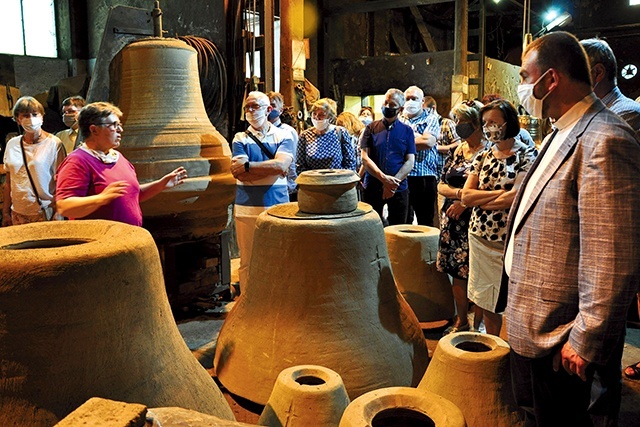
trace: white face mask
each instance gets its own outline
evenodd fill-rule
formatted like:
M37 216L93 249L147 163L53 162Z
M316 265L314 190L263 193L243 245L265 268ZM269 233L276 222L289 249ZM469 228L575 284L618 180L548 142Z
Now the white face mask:
M497 143L503 140L506 132L506 122L502 125L495 124L487 125L483 126L483 132L486 139L494 143Z
M267 107L263 107L256 111L250 112L245 112L245 117L247 121L253 128L257 129L261 129L264 125L267 119L267 116L265 111Z
M64 114L63 117L63 122L66 126L70 128L74 126L77 122L77 114Z
M329 126L329 124L330 124L328 119L318 120L311 118L313 125L317 130L322 131L326 130Z
M534 94L534 88L547 73L550 70L548 70L540 76L533 84L520 84L517 89L518 96L521 104L528 113L533 116L539 118L543 118L543 101L552 91L548 91L541 99L537 99Z
M362 116L358 119L365 125L366 125L370 124L373 120L373 118L369 116Z
M20 124L27 133L34 133L41 129L42 123L43 125L43 120L41 116L36 116L34 117L28 117L21 120Z
M422 108L422 104L420 101L414 100L407 100L404 105L404 110L407 114L412 115L419 113Z

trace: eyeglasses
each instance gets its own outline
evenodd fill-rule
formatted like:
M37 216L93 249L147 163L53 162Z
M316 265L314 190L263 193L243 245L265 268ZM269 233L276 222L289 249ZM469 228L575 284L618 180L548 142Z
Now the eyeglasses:
M98 126L106 126L113 130L117 130L118 128L122 130L123 130L123 127L121 122L117 121L118 122L103 123L99 123L95 125Z
M253 104L248 104L250 105L245 105L243 108L244 112L252 112L257 111L263 108L268 107L267 105Z
M464 101L461 103L469 107L476 107L475 101L470 99L468 100Z

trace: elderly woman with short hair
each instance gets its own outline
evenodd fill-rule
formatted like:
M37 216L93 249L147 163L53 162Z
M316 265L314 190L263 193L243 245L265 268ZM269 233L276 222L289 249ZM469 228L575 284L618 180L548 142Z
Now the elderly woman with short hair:
M343 169L356 170L356 154L348 131L343 127L332 124L336 119L336 112L335 101L327 98L321 98L311 106L311 115L313 126L301 133L298 141L296 167L298 174L307 170L324 169Z
M13 118L21 127L24 131L24 135L15 137L9 140L6 146L4 157L6 176L2 221L3 226L16 225L42 221L53 219L55 187L55 173L65 156L65 150L60 140L42 129L44 110L43 106L34 97L26 96L19 98L13 109Z
M106 102L97 102L84 106L78 116L79 130L85 142L67 157L59 169L56 196L58 209L61 214L72 219L104 219L118 221L138 226L142 226L142 214L139 202L150 199L165 189L181 184L188 174L182 166L155 181L143 184L139 184L134 167L121 153L115 150L120 145L123 128L120 120L123 114L118 107Z

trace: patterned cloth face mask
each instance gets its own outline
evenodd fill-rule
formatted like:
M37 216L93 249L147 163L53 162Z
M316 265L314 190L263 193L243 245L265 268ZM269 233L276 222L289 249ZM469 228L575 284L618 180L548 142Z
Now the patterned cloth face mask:
M503 140L506 132L506 123L499 125L494 123L494 124L487 125L483 126L483 131L485 138L493 143L497 143Z

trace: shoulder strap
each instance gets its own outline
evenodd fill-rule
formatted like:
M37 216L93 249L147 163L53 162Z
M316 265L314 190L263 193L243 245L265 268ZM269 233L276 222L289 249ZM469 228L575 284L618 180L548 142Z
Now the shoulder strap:
M33 180L29 170L28 163L27 161L23 143L23 138L22 135L20 139L21 153L22 151L23 160L29 180L32 187L33 188L38 205L42 205L40 198Z
M251 138L256 143L266 156L270 159L274 159L275 155L271 153L261 141L254 135L250 132L245 130L245 134Z
M354 145L354 138L345 127L340 126L336 126L336 130L337 129L340 136L341 148L342 159L342 163L344 163L344 159L349 157L349 153L351 148L356 149L357 140Z
M340 137L340 141L343 146L348 140L350 143L350 136L346 128L341 127L336 125L336 128Z

